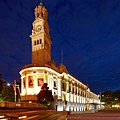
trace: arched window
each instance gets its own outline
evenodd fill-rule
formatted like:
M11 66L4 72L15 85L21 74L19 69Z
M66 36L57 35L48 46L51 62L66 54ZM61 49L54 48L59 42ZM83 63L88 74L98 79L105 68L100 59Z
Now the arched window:
M36 45L36 41L34 41L34 45Z
M71 92L71 83L69 86L69 92Z
M37 40L37 46L39 44L39 40Z
M42 41L42 40L40 39L39 41L41 45Z
M41 17L43 17L43 13L41 13Z
M62 82L62 90L65 91L65 84L66 83Z
M56 81L54 81L54 87L58 87L56 85Z

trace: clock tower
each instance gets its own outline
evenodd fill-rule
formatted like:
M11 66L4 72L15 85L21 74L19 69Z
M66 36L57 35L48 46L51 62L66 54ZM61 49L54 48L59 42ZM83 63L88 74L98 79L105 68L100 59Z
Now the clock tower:
M32 64L35 64L39 66L45 66L45 64L51 61L51 46L52 42L51 42L49 33L50 29L47 21L48 13L46 9L42 4L41 2L40 5L37 6L34 11L35 17L35 19L33 23L32 22L33 27L32 31L32 35L30 35L30 36L32 43Z

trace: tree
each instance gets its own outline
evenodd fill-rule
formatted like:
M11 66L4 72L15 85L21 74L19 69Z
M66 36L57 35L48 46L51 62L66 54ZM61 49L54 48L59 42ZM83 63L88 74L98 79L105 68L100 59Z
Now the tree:
M0 93L1 93L3 89L7 86L7 82L5 82L2 78L2 74L0 74Z
M2 93L2 99L5 101L13 102L14 100L14 91L12 86L10 85L11 86L7 86L2 90L1 95Z
M3 101L2 94L0 94L0 102L2 102Z
M107 91L103 91L101 94L101 99L103 103L104 101L106 105L112 105L119 104L120 102L120 90L113 91L109 90L105 90Z
M42 86L40 91L37 95L38 101L40 104L44 104L45 106L49 106L53 101L54 103L54 97L53 99L52 91L47 89L49 89L49 87L47 87L47 83L44 83L43 86Z
M16 89L16 101L19 101L20 97L20 94L18 88L14 87L16 88L13 88L13 84L8 86L7 86L2 90L1 95L2 100L5 101L14 102L15 100L15 93L14 89Z

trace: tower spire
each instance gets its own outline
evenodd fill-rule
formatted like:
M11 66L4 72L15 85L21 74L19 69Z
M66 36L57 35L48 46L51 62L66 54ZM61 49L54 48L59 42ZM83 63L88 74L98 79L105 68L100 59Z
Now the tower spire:
M42 5L42 0L40 0L40 5Z

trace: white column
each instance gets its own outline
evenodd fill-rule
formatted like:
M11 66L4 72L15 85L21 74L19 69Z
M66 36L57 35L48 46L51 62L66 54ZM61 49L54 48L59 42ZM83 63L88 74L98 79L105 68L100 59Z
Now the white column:
M57 87L58 91L58 99L60 99L61 101L62 97L62 88L61 79L58 78L58 83L57 81L58 85L57 84L58 88Z
M49 89L51 89L50 86L50 74L48 72L48 78L47 76L48 80L48 85Z
M77 103L79 103L79 95L77 93Z
M81 102L81 94L79 98L80 100L80 104Z
M78 91L79 89L77 85L77 93L78 95Z
M74 100L74 94L72 92L71 97L71 101L73 104Z
M69 93L69 102L71 102L71 93Z
M21 77L21 94L23 94L23 77Z
M74 84L74 102L75 104L77 100L76 97L76 86Z
M69 101L69 82L67 80L66 85L66 100Z
M44 83L45 83L49 82L47 80L47 72L44 72Z
M69 90L69 83L70 82L66 81L66 91L68 94Z
M73 90L74 86L75 85L71 84L72 89L72 93L71 96L72 94L72 99L71 99L74 104L74 94Z
M82 111L82 105L80 105L80 111Z
M54 79L52 75L51 74L50 80L51 78L51 85L52 95L54 95L54 88L53 90L54 86Z
M79 104L77 104L77 111L79 111Z
M50 73L49 78L49 89L52 90L52 75Z
M26 92L28 95L28 74L26 77L26 83L25 81L26 85Z
M38 83L37 74L39 73L35 73L33 74L34 84L34 94L38 94L40 91L41 90L39 86L38 87Z
M33 76L34 84L33 82L34 88L34 93L38 94L37 93L37 89L35 88L38 88L37 84L36 73L34 73Z

